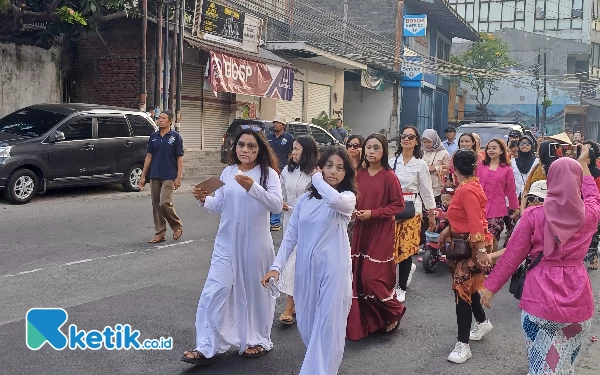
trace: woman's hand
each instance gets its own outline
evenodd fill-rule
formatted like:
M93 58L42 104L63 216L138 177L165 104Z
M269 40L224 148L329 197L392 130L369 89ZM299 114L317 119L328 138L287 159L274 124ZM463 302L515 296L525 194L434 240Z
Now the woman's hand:
M478 250L477 255L477 261L480 266L485 267L489 267L491 263L491 261L489 256L487 253L479 252Z
M195 198L203 203L205 203L205 200L208 195L208 191L204 190L197 186L194 186L194 188L192 192Z
M446 243L449 242L451 230L449 225L441 232L438 239L438 243L444 248Z
M440 174L445 176L449 174L449 165L447 165L443 164L440 168Z
M430 166L429 167L429 171L430 173L434 173L436 170L436 166L432 165Z
M318 167L316 167L313 171L311 175L311 177L318 173L322 173L322 170Z
M372 213L371 210L361 210L356 213L356 217L360 220L367 220L371 218L372 217Z
M578 161L582 167L583 169L583 175L586 176L592 175L589 169L590 158L589 151L589 145L585 144L581 145L582 149L581 153L578 159Z
M283 202L283 211L289 211L289 207L287 203L288 202Z
M490 301L491 301L495 294L495 293L492 292L486 289L485 289L481 299L482 305L488 308L489 309L491 309Z
M254 184L254 180L250 177L245 175L237 175L233 178L247 191L249 191L253 185Z
M278 271L274 270L270 271L265 275L261 281L261 283L265 288L270 279L272 276L275 280L275 282L278 282L279 280L280 274Z
M513 215L511 216L513 220L517 221L519 219L520 215L520 209L516 208L518 209L515 209Z

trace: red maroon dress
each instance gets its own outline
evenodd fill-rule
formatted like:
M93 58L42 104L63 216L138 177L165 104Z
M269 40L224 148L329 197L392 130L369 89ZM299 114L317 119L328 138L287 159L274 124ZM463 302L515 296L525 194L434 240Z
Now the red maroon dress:
M383 169L372 177L367 170L362 170L357 173L358 192L357 210L372 210L372 218L364 221L356 220L354 225L352 241L353 298L347 326L347 337L351 340L358 340L373 332L381 330L396 321L400 321L405 311L405 306L396 299L395 285L396 279L396 269L394 259L394 216L405 208L399 181L393 171Z

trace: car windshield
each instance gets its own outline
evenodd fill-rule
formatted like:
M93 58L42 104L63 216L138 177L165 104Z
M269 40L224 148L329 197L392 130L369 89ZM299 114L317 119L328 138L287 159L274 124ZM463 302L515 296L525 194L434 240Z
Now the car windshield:
M67 116L65 115L38 109L26 108L11 114L1 119L0 120L0 131L26 137L38 137L45 134Z
M480 147L484 149L490 140L497 138L503 139L505 143L508 141L508 135L511 129L509 128L497 128L483 127L479 128L475 127L463 128L458 128L457 139L459 139L462 134L467 133L476 133L481 139L481 143Z
M245 120L240 119L233 121L230 125L228 131L229 134L235 134L239 127L243 125L248 125L251 127L259 127L264 129L264 125L261 121L249 120Z

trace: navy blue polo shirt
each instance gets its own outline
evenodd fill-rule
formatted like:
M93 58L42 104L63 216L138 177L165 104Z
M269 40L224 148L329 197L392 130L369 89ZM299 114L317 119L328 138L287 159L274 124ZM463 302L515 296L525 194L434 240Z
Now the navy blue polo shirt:
M286 132L282 132L284 133L278 137L274 133L270 133L267 137L269 143L273 149L279 161L279 167L281 171L287 164L289 155L292 151L293 147L293 143L294 137L290 134Z
M162 137L159 131L155 132L150 136L147 147L147 153L153 154L150 169L150 179L176 180L178 171L177 164L177 157L184 156L183 141L179 133L171 130Z

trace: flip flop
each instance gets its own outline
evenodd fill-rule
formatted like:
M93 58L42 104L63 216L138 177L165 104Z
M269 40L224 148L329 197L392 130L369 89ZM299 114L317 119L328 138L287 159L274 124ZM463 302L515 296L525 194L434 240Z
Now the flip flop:
M191 353L195 356L191 358L184 354L181 358L181 361L191 364L195 365L206 364L210 359L205 357L204 355L196 350L192 350L188 352Z
M386 326L383 330L383 333L387 334L391 334L395 332L399 329L400 321L398 321L395 327L389 331L386 331L387 327Z
M241 355L247 358L259 358L267 354L268 351L261 346L259 345L255 345L257 346L250 347L246 350L250 349L261 350L257 353L253 353L251 354L244 351L245 352Z
M164 236L160 238L153 238L153 239L148 242L150 243L159 243L164 242L166 241L166 237Z
M182 229L177 229L179 230L174 231L173 238L175 240L179 240L183 234L183 233ZM179 233L179 235L175 235L178 233Z
M279 319L280 323L284 324L285 325L293 325L295 322L295 320L293 316L287 316L282 314Z

